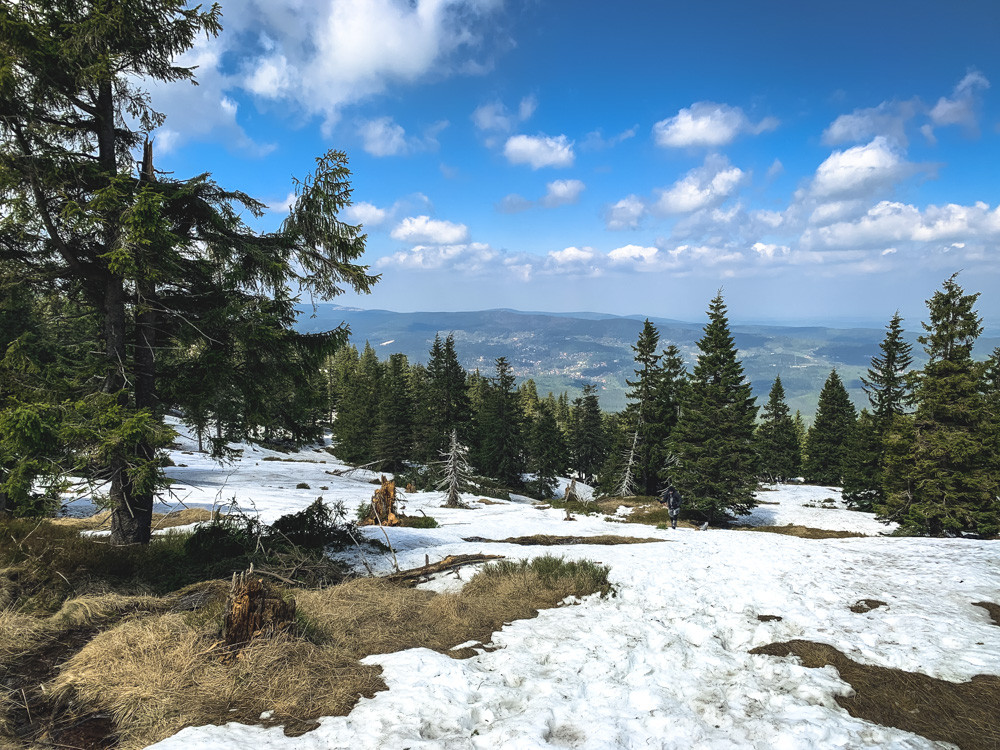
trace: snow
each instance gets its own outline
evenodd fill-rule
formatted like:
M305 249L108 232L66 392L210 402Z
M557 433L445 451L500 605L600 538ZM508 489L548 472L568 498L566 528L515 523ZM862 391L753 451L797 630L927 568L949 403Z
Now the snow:
M749 655L753 647L796 638L827 642L859 662L914 671L949 680L966 680L978 673L1000 674L997 628L974 602L999 600L1000 548L996 542L894 538L870 515L846 510L836 488L781 485L759 494L763 504L747 519L754 525L796 524L869 534L863 538L814 540L775 534L727 530L663 529L582 515L567 524L564 511L520 502L478 503L483 495L463 495L471 510L441 508L443 492L409 493L406 512L431 514L441 525L435 529L385 529L401 567L415 567L448 555L481 552L524 558L553 553L610 565L615 597L592 596L505 626L477 656L460 661L424 648L368 657L365 662L381 666L388 689L358 703L349 716L323 718L318 729L292 739L280 730L234 724L188 728L153 746L159 750L395 748L710 748L933 748L947 745L851 717L834 699L851 693L834 668L806 669L796 659ZM191 450L186 438L169 473L177 482L172 493L188 507L213 507L234 501L267 521L303 508L318 497L343 502L349 515L372 495L367 479L326 474L342 467L329 453L306 450L287 455L245 445L242 459L223 469ZM664 539L663 543L609 546L522 547L498 542L464 542L465 537L496 539L534 534L639 536ZM475 573L463 568L424 585L436 591L456 590ZM367 553L368 564L380 573L392 569L392 556ZM849 606L864 598L883 600L887 605L859 615ZM268 456L320 462L262 461ZM761 622L757 615L778 615L781 621ZM166 497L161 511L178 507ZM298 482L311 484L311 490L295 490ZM363 530L382 539L381 528Z

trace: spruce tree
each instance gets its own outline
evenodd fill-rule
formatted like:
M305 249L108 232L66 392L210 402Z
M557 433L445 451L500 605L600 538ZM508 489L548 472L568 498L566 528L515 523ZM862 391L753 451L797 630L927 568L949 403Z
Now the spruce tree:
M496 375L491 381L484 395L484 401L478 422L479 446L477 465L480 473L495 479L505 486L515 488L523 485L522 475L524 471L523 417L515 385L515 378L505 357L496 359Z
M382 469L396 473L404 470L406 461L412 459L413 447L413 413L408 362L405 354L395 353L390 356L383 369L380 389L378 426L374 443L374 453L382 462Z
M629 403L624 413L634 437L630 451L632 462L628 469L635 485L642 494L651 495L657 492L659 466L657 461L660 433L659 417L654 399L661 373L658 366L660 357L656 352L659 340L659 333L653 324L646 318L637 341L631 348L635 354L635 380L626 380L629 390L627 396Z
M574 400L570 420L569 441L570 467L586 482L594 480L604 461L607 449L607 439L599 403L596 385L586 383L583 387L583 396Z
M857 509L868 510L884 501L884 456L888 431L898 416L903 414L913 401L908 370L912 362L911 345L903 339L902 320L898 312L892 317L880 347L881 354L873 357L866 377L860 378L872 408L868 418L863 425L859 423L859 432L851 441L849 468L844 478L844 498Z
M378 428L379 407L382 369L374 350L367 341L365 347L349 380L349 386L340 394L337 413L333 426L334 450L338 459L350 464L365 464L383 458L375 454L375 435Z
M886 449L886 433L880 434L873 416L867 409L862 409L850 437L843 470L843 498L850 506L859 511L872 512L877 504L883 502L883 495L881 489L884 476L884 456ZM902 414L895 417L902 418Z
M799 475L801 467L801 453L794 421L785 400L785 392L779 375L773 383L767 403L763 409L761 422L756 431L756 441L761 475L773 482L780 482Z
M729 327L726 308L721 292L711 302L708 312L709 321L698 344L700 354L685 392L680 418L673 432L671 444L680 461L673 473L673 482L690 508L703 514L710 523L728 513L739 515L748 513L756 504L754 493L756 486L753 438L757 409L750 384L746 380Z
M472 470L468 462L468 448L459 442L457 429L454 429L450 437L448 450L442 452L443 477L438 484L438 489L444 489L446 493L446 501L444 507L453 508L467 508L470 507L461 500L460 493L468 489L472 486L471 482Z
M912 422L912 434L902 465L888 475L886 502L879 508L882 516L899 522L905 530L937 536L947 533L970 532L995 536L1000 530L1000 467L993 422L984 393L983 365L972 360L972 349L982 330L981 320L975 309L978 294L966 294L956 281L957 274L949 278L928 302L930 322L922 324L926 333L918 338L930 358L920 375L915 393L916 407Z
M806 446L806 456L803 467L806 480L818 484L832 484L841 487L852 433L857 418L855 408L845 387L837 372L833 370L825 383L820 395L815 420L807 435Z
M325 299L340 293L342 283L364 292L377 280L351 261L362 254L365 239L358 229L339 221L336 214L351 201L346 156L335 151L318 160L314 175L296 184L296 199L279 232L258 235L245 224L241 214L260 214L265 206L241 192L223 189L205 175L181 181L155 174L151 145L145 145L141 169L136 171L134 152L164 119L150 107L140 81L193 81L193 69L174 64L202 32L212 36L220 31L220 9L186 8L183 0L110 1L99 3L23 0L0 7L0 190L5 198L0 224L0 259L14 264L25 283L37 286L57 281L63 289L75 288L98 323L104 372L83 400L90 415L76 431L80 449L98 458L91 464L99 476L110 477L111 540L116 543L148 542L154 491L164 485L160 450L172 437L165 425L156 352L174 347L186 328L199 328L209 318L263 310L269 322L287 320L295 307L286 282Z
M453 334L449 334L443 341L438 333L433 342L427 367L430 383L429 395L432 400L429 406L431 448L435 455L449 447L451 431L457 429L460 438L464 438L469 429L471 414L467 385L467 374L458 359Z
M528 445L528 468L535 476L531 488L540 499L549 499L555 490L556 478L566 470L567 452L564 439L557 425L553 411L545 400L538 404L537 414L531 423Z

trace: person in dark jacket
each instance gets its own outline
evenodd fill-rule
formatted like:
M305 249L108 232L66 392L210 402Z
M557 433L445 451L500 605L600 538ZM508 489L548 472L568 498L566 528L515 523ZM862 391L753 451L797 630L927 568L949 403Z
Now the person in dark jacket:
M666 505L671 521L671 528L676 529L677 525L677 521L682 500L681 495L671 483L661 494L660 501L661 505Z

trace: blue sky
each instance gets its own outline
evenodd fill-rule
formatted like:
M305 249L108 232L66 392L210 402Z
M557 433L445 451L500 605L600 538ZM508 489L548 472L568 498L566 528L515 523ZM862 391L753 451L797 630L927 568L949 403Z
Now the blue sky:
M722 287L734 320L884 324L898 307L914 329L927 299L954 270L967 290L982 292L979 308L990 326L999 325L1000 161L1000 4L996 0L815 3L737 0L608 3L493 0L229 0L222 2L224 33L188 52L183 61L197 66L198 85L154 85L153 104L168 116L156 139L157 166L183 177L209 170L226 187L243 189L272 207L257 226L272 230L286 211L292 176L307 175L316 156L333 147L348 152L356 202L344 216L369 232L365 262L384 277L371 296L342 295L338 303L403 311L479 309L584 310L701 320L710 298Z

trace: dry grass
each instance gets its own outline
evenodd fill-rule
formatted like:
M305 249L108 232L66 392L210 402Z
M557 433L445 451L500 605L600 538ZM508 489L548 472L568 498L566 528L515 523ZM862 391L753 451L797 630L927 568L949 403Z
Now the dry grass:
M628 544L661 543L669 540L654 538L641 538L612 535L580 536L564 536L542 535L535 535L492 540L480 537L474 537L464 538L462 541L486 543L504 543L528 546L555 546L589 544L596 545L615 545Z
M204 509L196 508L188 508L164 514L152 513L151 528L154 530L188 525L192 523L210 521L213 516L212 512ZM63 518L51 519L51 523L57 526L79 530L105 530L110 529L111 519L111 511L106 510L85 518Z
M866 535L855 532L820 529L791 524L781 526L749 526L733 527L743 531L766 532L794 536L807 539L832 539L865 537Z
M379 669L359 663L365 656L424 646L458 658L474 655L474 649L452 650L455 645L474 640L484 644L506 622L535 616L540 609L555 606L568 597L608 591L607 569L587 562L566 562L549 556L526 562L487 565L457 594L437 594L375 579L357 579L327 589L295 591L300 634L255 643L236 658L225 658L218 640L218 618L201 618L196 608L199 596L217 603L219 587L193 586L164 601L176 608L193 610L129 619L95 637L70 658L49 686L56 699L67 701L81 714L110 713L123 750L143 747L186 726L235 721L284 725L288 734L307 731L319 716L346 715L360 698L385 688L379 677ZM262 723L260 714L270 710L272 717Z
M805 640L794 640L784 643L777 643L753 649L750 653L777 656L796 655L805 667L816 668L832 665L838 670L842 679L851 685L856 693L850 698L836 697L837 702L853 716L918 734L932 740L954 743L964 750L996 750L1000 745L1000 676L977 675L965 683L955 683L901 670L860 664L829 645Z
M1000 626L1000 605L989 602L976 602L972 605L986 609L992 620L995 625Z

